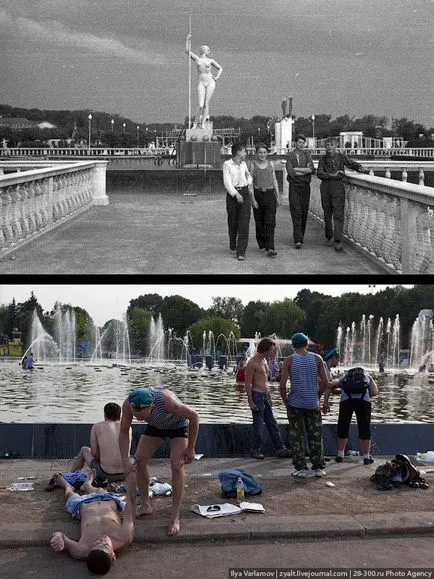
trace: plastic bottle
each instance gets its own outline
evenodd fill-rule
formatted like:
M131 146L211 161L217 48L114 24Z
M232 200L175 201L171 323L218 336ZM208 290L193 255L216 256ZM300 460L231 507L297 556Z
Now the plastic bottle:
M237 480L236 486L237 500L238 503L243 502L245 498L245 486L241 476L239 476Z

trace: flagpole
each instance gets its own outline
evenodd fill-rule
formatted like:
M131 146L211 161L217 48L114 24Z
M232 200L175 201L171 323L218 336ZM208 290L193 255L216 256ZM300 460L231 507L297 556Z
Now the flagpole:
M188 104L188 127L190 130L191 126L191 54L190 56L191 50L191 38L190 36L189 45L189 67L188 96L189 101ZM191 13L189 16L189 33L191 36Z

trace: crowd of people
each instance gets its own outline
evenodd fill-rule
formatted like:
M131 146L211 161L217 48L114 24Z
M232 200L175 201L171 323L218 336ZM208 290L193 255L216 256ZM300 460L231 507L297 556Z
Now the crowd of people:
M268 158L269 150L263 142L256 145L256 158L250 163L246 164L247 148L241 143L233 143L231 158L223 163L223 180L226 191L226 204L230 251L240 262L245 260L249 237L249 229L252 206L254 215L256 239L259 249L269 257L277 256L274 238L276 223L276 214L281 198L274 163ZM299 133L295 138L295 149L289 152L286 164L289 198L289 206L293 227L294 248L300 250L303 246L310 200L310 185L312 175L316 173L321 182L320 190L325 226L325 245L333 246L338 253L344 249L342 244L345 206L345 191L343 182L346 167L361 173L368 173L369 170L337 150L337 139L333 137L328 138L325 143L326 152L320 159L316 172L310 152L305 149L306 137Z
M156 450L168 439L170 447L172 505L167 531L168 537L180 533L180 510L186 480L185 466L193 462L199 430L199 415L194 409L181 402L172 390L160 387L138 387L128 394L122 405L110 401L104 407L104 420L93 425L90 434L90 446L83 446L73 460L70 473L55 473L48 491L57 486L64 490L65 508L72 517L81 521L81 534L77 542L60 531L54 532L50 543L53 551L66 552L75 559L86 560L89 570L98 575L107 573L118 552L133 542L136 517L147 516L153 512L149 491L150 482L149 465ZM322 413L328 412L330 396L337 388L341 390L338 421L336 462L342 462L352 414L356 413L364 464L371 464L370 437L371 398L379 393L374 379L361 368L350 369L338 380L332 378L331 369L338 365L340 358L336 347L329 350L324 357L308 350L308 337L301 332L291 337L293 352L278 365L276 361L277 345L274 339L266 336L260 340L253 355L248 360L240 359L235 374L236 389L244 395L252 414L251 457L263 461L264 426L268 432L277 458L292 458L294 478L306 478L309 474L306 457L309 457L314 476L321 477L326 475L322 427ZM289 425L289 449L274 415L269 383L279 380L279 392L287 413ZM133 418L145 424L132 457L131 452ZM126 480L126 498L107 490L107 484ZM90 471L73 484L66 475L81 474L85 465Z

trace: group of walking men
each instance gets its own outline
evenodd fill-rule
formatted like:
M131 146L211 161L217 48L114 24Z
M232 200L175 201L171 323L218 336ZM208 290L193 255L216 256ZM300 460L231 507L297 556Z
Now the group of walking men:
M320 188L321 202L324 214L325 234L325 245L333 247L339 252L343 250L343 237L345 206L345 190L343 181L345 174L345 167L361 173L369 173L368 169L337 150L337 138L328 137L325 142L326 153L320 157L317 170L314 166L310 152L305 149L306 137L299 133L295 138L295 148L289 152L286 163L286 168L289 193L289 207L293 225L293 238L295 248L300 250L303 246L310 200L310 186L312 175L316 173L321 182ZM274 163L259 153L266 147L261 143L257 148L257 158L249 167L246 163L247 149L242 143L235 143L232 148L232 157L223 163L223 181L227 193L226 202L230 250L240 260L244 260L248 242L251 205L254 211L257 238L259 249L264 249L270 257L277 255L274 246L275 215L279 196L278 186L274 171ZM267 168L270 175L268 179L266 173ZM268 247L264 247L268 238Z

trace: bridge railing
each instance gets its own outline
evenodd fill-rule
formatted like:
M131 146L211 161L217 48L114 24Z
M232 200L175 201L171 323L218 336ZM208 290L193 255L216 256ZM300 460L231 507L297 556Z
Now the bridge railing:
M29 241L67 221L93 205L108 205L108 198L106 194L106 161L94 161L92 162L77 162L28 170L0 175L0 255L4 255Z
M434 274L434 188L373 176L351 173L344 178L346 198L344 226L344 237L366 256L372 259L389 273L400 274ZM310 214L324 224L320 190L320 179L313 177L311 187Z

